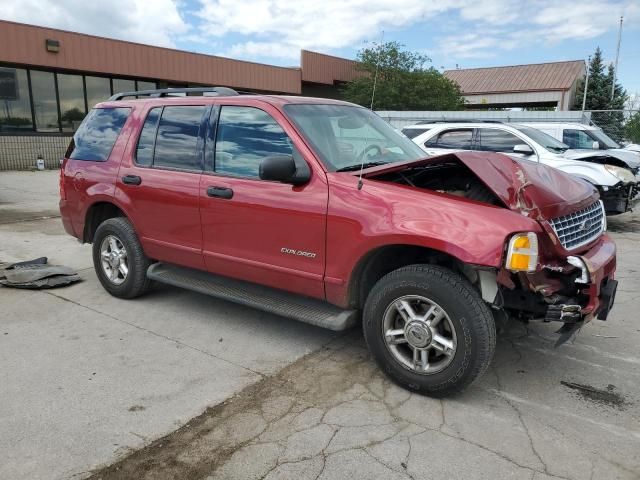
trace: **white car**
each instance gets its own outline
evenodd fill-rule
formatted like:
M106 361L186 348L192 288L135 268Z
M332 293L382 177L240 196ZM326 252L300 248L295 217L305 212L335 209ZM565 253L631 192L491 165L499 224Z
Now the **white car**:
M638 180L632 171L624 166L619 159L608 156L603 152L584 151L580 152L571 152L571 159L564 155L570 149L567 145L540 131L523 125L494 122L426 122L405 127L402 132L408 136L426 152L431 155L463 150L491 151L504 153L514 158L540 162L581 178L595 186L600 193L607 214L612 215L623 213L631 209L639 197Z
M534 122L520 124L538 129L550 135L560 141L569 146L571 150L599 150L622 161L631 169L636 173L640 170L640 153L621 148L617 143L598 127L577 123Z
M629 144L624 147L624 150L629 150L640 153L640 144Z

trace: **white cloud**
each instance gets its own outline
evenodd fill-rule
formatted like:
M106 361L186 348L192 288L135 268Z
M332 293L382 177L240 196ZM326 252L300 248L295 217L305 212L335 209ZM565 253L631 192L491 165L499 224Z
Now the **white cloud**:
M640 5L637 0L586 0L575 6L553 0L428 0L296 0L200 0L200 9L194 14L201 19L200 31L204 36L221 37L230 34L244 39L235 43L223 54L247 58L276 57L291 59L297 58L301 48L324 51L348 47L358 47L363 40L377 40L382 29L388 32L387 38L393 38L393 32L419 23L428 29L432 22L454 23L458 33L441 37L435 44L424 47L457 58L483 58L495 56L501 51L513 49L521 45L535 43L553 43L565 40L594 38L615 27L620 14L624 13L631 23L640 21Z
M173 0L112 0L108 2L87 0L2 0L2 7L0 11L0 18L20 22L125 40L169 47L175 46L174 40L177 35L186 33L189 28L179 13L177 2Z
M244 53L248 55L268 55L285 58L298 57L300 48L328 50L357 45L364 39L378 38L382 28L398 28L417 23L447 10L460 0L444 0L437 2L418 0L355 0L347 2L340 0L311 1L307 0L248 0L241 2L234 0L200 0L201 8L197 14L202 20L201 32L214 36L223 36L230 33L252 36L252 40L234 45L229 53Z

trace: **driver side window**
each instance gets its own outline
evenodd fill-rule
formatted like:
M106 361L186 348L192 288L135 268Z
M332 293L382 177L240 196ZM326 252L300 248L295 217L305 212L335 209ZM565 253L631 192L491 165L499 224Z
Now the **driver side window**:
M292 155L293 150L291 141L280 125L267 113L257 108L240 106L222 106L218 122L215 149L215 165L213 170L217 173L240 177L259 178L259 165L262 159L268 156L281 154Z
M564 129L563 132L563 142L569 146L574 149L592 149L594 141L587 133L581 130L571 129Z
M513 152L514 146L525 144L526 142L509 132L497 129L480 128L479 131L479 150L485 151L500 152L506 153Z

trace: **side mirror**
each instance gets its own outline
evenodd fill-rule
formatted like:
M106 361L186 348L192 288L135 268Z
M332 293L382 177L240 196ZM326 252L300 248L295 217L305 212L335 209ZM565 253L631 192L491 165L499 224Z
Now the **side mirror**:
M596 150L600 149L600 145L598 141L594 141L592 144L592 149Z
M525 144L518 144L513 147L513 153L516 153L526 155L531 155L534 153L532 149L529 145Z
M310 178L310 171L305 161L301 159L297 162L292 155L273 155L266 157L260 162L259 169L259 177L263 180L275 181L297 185L301 185L308 182ZM304 163L303 166L300 162Z

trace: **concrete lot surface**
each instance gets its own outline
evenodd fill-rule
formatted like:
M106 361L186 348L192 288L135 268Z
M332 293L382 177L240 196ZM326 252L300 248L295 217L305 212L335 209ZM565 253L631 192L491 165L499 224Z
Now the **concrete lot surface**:
M515 325L499 336L495 360L485 376L460 396L442 401L411 394L387 381L371 361L358 330L340 335L173 288L161 288L134 302L114 299L101 289L91 267L90 250L64 234L58 218L36 219L56 215L57 178L54 172L0 174L0 261L24 260L46 254L51 262L77 267L84 281L70 287L47 291L0 290L0 478L203 479L452 479L640 479L640 331L638 289L640 285L640 214L626 214L608 221L619 248L617 303L608 321L586 325L572 343L553 349L556 325Z

